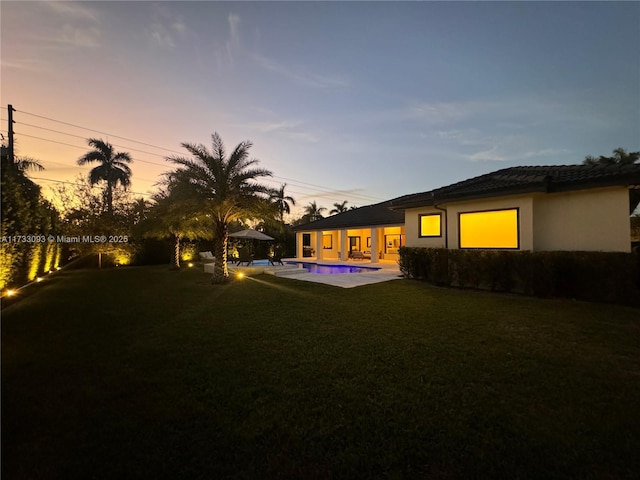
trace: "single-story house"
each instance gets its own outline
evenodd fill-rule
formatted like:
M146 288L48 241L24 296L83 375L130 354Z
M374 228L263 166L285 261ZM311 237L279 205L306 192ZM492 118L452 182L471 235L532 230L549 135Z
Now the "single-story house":
M372 262L397 258L397 246L467 249L497 249L543 251L565 250L630 252L631 248L630 214L640 204L640 164L626 165L594 165L532 166L510 167L427 192L413 194L330 217L297 227L298 257L308 256L346 260L353 249L369 251Z
M366 259L376 264L379 260L397 260L399 247L405 244L405 212L391 209L391 200L376 204L362 207L318 220L302 225L294 227L296 234L296 258L313 258L317 260L340 260L344 261L350 258L356 258Z

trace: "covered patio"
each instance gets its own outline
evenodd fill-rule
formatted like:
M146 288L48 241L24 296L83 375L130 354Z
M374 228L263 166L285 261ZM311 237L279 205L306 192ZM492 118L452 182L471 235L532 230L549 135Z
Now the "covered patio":
M296 259L320 262L351 262L359 264L397 264L399 248L405 244L404 215L399 215L400 212L389 209L390 200L377 204L363 207L295 227L296 237Z

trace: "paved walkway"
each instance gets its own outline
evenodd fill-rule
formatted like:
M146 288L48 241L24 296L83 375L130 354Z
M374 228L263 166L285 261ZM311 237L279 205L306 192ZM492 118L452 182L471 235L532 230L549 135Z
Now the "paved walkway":
M325 274L303 273L282 276L282 278L291 278L297 280L319 283L345 288L351 288L376 283L399 279L402 278L399 271L393 272L389 270L382 270L363 273L337 274Z

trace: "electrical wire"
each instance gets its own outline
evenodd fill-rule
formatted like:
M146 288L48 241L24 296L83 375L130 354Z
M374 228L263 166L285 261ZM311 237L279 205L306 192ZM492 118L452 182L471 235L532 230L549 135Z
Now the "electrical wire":
M305 185L313 187L318 191L308 191L302 192L295 190L289 189L289 192L309 197L318 196L330 199L336 199L344 201L345 197L367 202L376 201L385 201L381 198L362 194L346 193L335 194L336 190L323 186L286 177L274 175L270 178L283 180L287 182L291 182L290 185L300 187L306 189ZM85 127L29 112L13 109L16 112L73 127L117 138L184 156L184 152L180 152L148 143L142 142L117 135ZM85 139L82 136L68 133L36 125L14 121L15 124L49 131L60 134ZM81 146L21 133L19 135L81 149L86 149L86 146ZM118 145L112 144L119 148L123 148L151 155L163 157L163 155L133 148L128 146ZM169 165L140 159L135 159L135 161L166 168ZM263 179L267 181L275 182L277 180Z

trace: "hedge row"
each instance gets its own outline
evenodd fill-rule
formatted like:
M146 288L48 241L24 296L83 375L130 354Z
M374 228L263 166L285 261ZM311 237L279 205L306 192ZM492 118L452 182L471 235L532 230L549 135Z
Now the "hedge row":
M563 297L603 302L621 303L640 306L640 253L583 252L563 251L544 252L485 250L457 250L401 247L399 263L401 271L406 277L420 279L436 285L484 289L506 292L514 292L545 297Z

